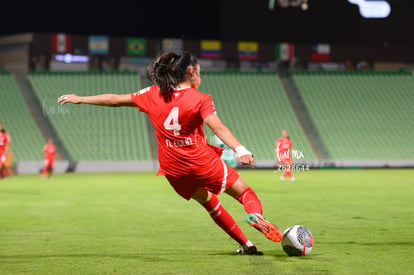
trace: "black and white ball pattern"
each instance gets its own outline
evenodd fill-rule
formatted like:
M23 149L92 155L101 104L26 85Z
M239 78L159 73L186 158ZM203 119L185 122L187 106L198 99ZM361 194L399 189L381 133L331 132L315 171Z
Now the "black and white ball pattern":
M284 251L290 256L304 256L310 254L314 245L312 233L305 227L300 225L295 225L290 227L283 232L283 236L282 245Z

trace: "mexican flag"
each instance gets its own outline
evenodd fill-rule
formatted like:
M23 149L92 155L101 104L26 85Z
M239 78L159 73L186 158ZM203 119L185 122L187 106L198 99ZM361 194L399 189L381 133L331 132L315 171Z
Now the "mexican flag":
M289 43L279 43L281 44L276 44L275 49L275 56L277 60L288 61L292 60L294 56L294 45Z

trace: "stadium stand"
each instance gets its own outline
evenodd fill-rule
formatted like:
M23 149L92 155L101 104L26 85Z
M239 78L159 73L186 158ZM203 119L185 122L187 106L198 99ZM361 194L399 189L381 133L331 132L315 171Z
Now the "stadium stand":
M333 159L352 160L410 160L414 159L413 137L414 133L414 98L413 93L414 79L411 73L395 72L320 72L299 71L293 73L293 78L300 92L302 98L321 136Z
M43 160L43 146L46 142L32 117L15 81L12 75L6 71L0 71L0 120L11 138L11 147L13 154L13 162L33 160Z
M294 148L303 151L304 158L298 161L316 160L316 156L292 108L279 78L276 73L236 72L202 72L202 83L199 90L211 95L215 101L216 108L219 115L225 124L232 130L235 135L248 149L252 151L257 161L275 161L274 146L275 141L280 135L281 129L287 129L294 144ZM205 131L210 143L214 144L213 134L210 129L206 129Z
M100 161L144 161L152 159L145 114L141 114L137 108L105 108L97 106L85 105L81 107L69 104L64 106L57 105L57 98L64 93L76 93L80 95L92 95L100 93L133 93L141 88L141 81L138 73L121 72L30 72L28 77L44 110L45 114L50 120L62 142L69 152L73 160Z

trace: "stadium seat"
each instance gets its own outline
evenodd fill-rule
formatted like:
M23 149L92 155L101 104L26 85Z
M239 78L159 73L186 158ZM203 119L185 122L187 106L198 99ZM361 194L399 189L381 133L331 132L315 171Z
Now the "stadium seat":
M12 75L5 71L0 71L0 121L10 136L11 142L11 147L13 154L13 161L16 162L20 161L43 160L43 146L46 142L36 124L28 108Z
M79 95L94 95L100 93L117 93L122 94L134 92L142 88L140 77L137 73L123 72L31 72L28 77L40 102L44 105L45 112L56 130L60 139L74 160L99 161L117 161L152 160L145 115L139 112L137 108L109 108L87 105L80 106L68 104L63 106L57 105L57 98L61 95L67 93L75 93Z
M324 142L333 158L341 160L414 160L414 148L412 140L414 133L414 98L413 94L414 78L410 73L370 72L303 72L293 72L293 78L298 88L306 106Z
M275 73L239 72L203 72L203 76L202 83L199 90L212 96L219 116L228 127L232 130L235 135L248 149L252 151L257 160L268 161L275 161L274 150L275 141L280 135L282 129L287 129L294 144L294 148L303 151L305 158L300 160L316 160L317 158L293 110L279 78ZM207 129L205 131L210 143L214 143L213 134L211 130Z

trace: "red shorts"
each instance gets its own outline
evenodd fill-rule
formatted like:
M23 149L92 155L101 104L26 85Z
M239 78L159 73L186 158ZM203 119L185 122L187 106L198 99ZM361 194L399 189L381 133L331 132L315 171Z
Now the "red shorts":
M50 159L45 159L44 162L44 167L53 167L54 161L54 159L52 158Z
M211 164L209 164L214 166L212 170L208 173L202 174L192 174L176 177L168 175L166 177L170 184L178 194L187 200L190 200L198 188L203 188L217 195L225 191L237 181L240 177L236 171L219 158Z
M279 162L283 164L286 165L291 165L292 163L292 159L288 158L290 159L284 159Z

